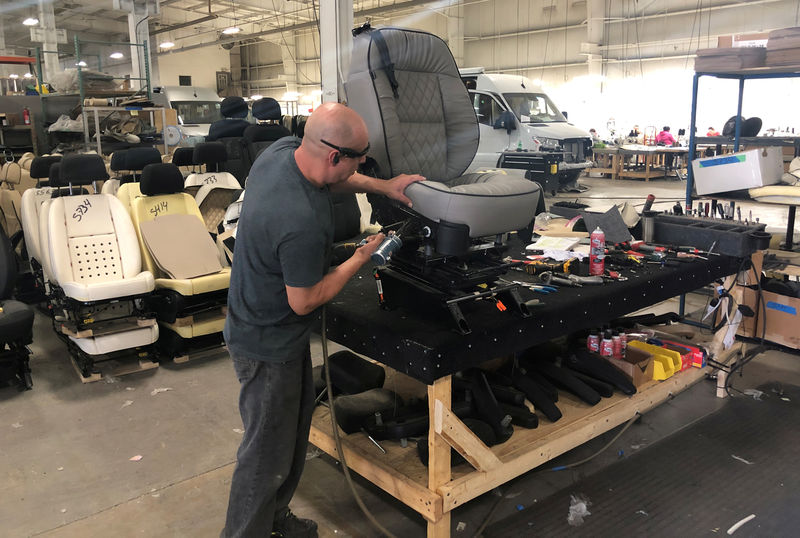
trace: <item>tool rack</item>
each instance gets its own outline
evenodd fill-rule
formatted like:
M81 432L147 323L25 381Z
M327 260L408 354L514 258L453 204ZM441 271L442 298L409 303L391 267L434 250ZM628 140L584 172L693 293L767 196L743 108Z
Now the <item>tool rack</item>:
M488 449L451 412L452 374L494 358L505 357L559 336L601 325L615 318L703 286L721 277L735 272L741 260L722 256L672 267L647 267L629 275L629 280L595 287L565 288L544 297L530 293L522 298L543 298L546 304L535 309L532 318L517 317L509 311L500 314L490 301L479 301L468 314L473 330L469 336L456 333L450 320L429 318L422 312L380 310L374 280L364 268L327 307L327 337L386 366L389 388L397 389L392 378L407 386L415 385L419 396L427 393L431 420L429 432L429 468L420 464L415 450L386 442L384 455L361 433L342 435L342 444L348 466L423 516L427 522L428 537L450 536L450 513L454 508L631 419L635 414L649 410L703 377L704 369L690 369L662 382L652 382L630 397L617 394L591 407L564 393L558 401L564 417L555 423L543 420L537 429L516 428L511 440ZM338 458L327 408L318 407L314 412L309 441L330 455ZM454 468L450 465L451 446L463 453L471 464ZM514 279L533 281L531 276L521 272L513 274Z

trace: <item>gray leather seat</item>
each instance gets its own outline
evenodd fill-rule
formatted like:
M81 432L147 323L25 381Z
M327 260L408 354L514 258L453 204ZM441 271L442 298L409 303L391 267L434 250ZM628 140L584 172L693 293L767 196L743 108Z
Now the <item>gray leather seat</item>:
M389 178L402 173L419 173L427 178L426 182L412 184L406 191L416 212L429 220L468 226L471 239L525 228L532 221L541 192L538 184L501 171L463 175L477 151L479 139L478 122L471 102L452 55L442 39L429 33L393 28L364 30L355 37L349 75L345 85L349 105L363 117L369 130L370 156L377 162L380 177Z

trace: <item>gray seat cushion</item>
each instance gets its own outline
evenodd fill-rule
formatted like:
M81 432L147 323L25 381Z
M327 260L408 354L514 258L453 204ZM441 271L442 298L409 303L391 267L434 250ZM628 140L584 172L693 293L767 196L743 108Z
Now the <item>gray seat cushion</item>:
M538 184L518 177L510 176L501 171L467 174L445 183L432 181L427 181L413 184L405 192L412 201L414 210L426 217L437 222L443 220L451 223L464 224L470 227L470 237L474 238L501 233L524 228L532 220L541 192Z

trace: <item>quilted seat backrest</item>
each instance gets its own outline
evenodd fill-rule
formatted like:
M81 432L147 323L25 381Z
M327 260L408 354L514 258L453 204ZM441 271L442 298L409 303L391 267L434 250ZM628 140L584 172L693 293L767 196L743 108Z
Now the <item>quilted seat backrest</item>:
M431 180L446 182L463 174L473 159L478 147L479 128L473 107L450 50L441 38L425 32L392 28L366 30L355 37L349 74L345 86L349 106L358 112L367 124L370 140L370 156L377 161L382 176L387 178L402 173L419 173Z

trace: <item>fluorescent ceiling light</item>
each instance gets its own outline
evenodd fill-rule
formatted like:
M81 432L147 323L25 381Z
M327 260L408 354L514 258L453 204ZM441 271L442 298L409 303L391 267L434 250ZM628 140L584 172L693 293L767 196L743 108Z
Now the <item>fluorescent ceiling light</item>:
M24 78L27 79L33 78L33 76L32 74L28 72L23 75Z
M250 99L255 101L259 100L263 98L263 96L259 94L255 94L250 96Z
M39 22L38 18L33 17L29 17L24 20L23 20L22 24L26 26L34 26L39 24Z
M123 53L119 52L114 52L110 54L110 58L116 59L120 59L124 57Z
M238 33L242 30L237 26L231 26L233 27L224 28L226 29L222 30L222 34L224 34L229 35Z
M9 78L14 79L18 79L19 77L19 75L15 73L9 75Z
M85 61L81 60L74 65L82 67L87 67L87 63Z
M166 41L159 44L159 47L163 49L168 49L173 47L176 45L172 42L170 41Z

